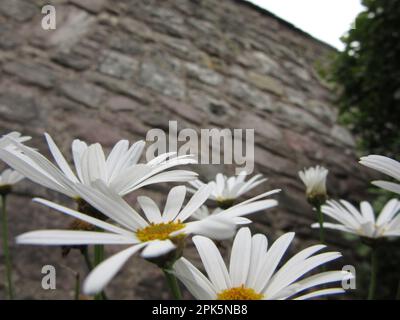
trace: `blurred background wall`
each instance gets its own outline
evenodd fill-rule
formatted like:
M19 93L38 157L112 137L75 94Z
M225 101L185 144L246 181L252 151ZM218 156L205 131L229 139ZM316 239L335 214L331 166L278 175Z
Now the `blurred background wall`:
M316 219L305 200L303 187L296 173L305 166L321 164L329 169L328 187L331 196L357 199L369 184L369 179L358 164L353 137L337 123L333 92L318 76L318 68L334 49L302 32L290 24L246 2L237 0L167 0L161 1L119 0L60 0L56 1L26 0L0 0L0 133L17 130L33 137L32 144L48 155L42 132L50 133L70 160L70 145L74 138L101 143L110 148L119 139L144 140L147 131L152 128L168 129L168 120L176 120L179 128L254 128L256 137L255 172L264 174L270 179L254 192L283 187L279 198L280 208L257 215L255 229L267 233L271 239L286 231L294 231L299 235L294 246L302 247L315 242L319 235L308 227ZM80 255L76 252L61 260L59 248L31 247L14 247L17 298L72 298L74 286L74 275L68 267L85 275ZM66 227L69 220L61 214L31 203L31 197L37 195L68 204L68 200L26 181L18 187L16 195L10 197L10 223L12 236L34 229ZM112 298L165 298L169 295L156 268L138 258L133 258L106 290ZM41 287L41 266L51 264L57 267L57 291L44 291ZM42 30L41 6L51 4L56 7L57 30ZM328 239L346 255L339 265L345 264L353 258L340 238L328 233ZM218 170L232 173L231 168L197 166L202 179L213 178ZM161 201L167 189L164 185L134 193L130 199L144 192Z

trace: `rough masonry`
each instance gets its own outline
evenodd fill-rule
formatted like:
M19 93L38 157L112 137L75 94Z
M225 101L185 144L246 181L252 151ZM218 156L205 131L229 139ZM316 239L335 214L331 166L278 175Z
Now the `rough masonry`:
M235 0L122 0L118 1L104 0L1 0L0 8L0 133L16 130L33 136L32 144L48 155L42 132L49 132L69 157L71 140L78 138L111 146L122 137L133 141L143 139L150 128L168 129L168 120L178 120L178 128L254 128L256 137L256 173L262 173L270 179L254 193L278 187L284 190L279 196L280 205L278 209L257 215L255 229L267 233L271 240L286 231L296 231L298 236L294 247L300 248L317 241L317 232L308 228L315 218L304 198L304 191L296 172L306 166L321 164L330 169L329 188L331 196L357 199L369 185L367 176L357 162L354 139L346 129L337 124L333 93L319 76L317 70L335 50L271 14L243 1ZM30 299L53 298L73 298L74 271L86 274L80 255L75 252L62 261L58 248L36 247L17 247L13 245L16 276L17 297ZM11 235L15 236L23 232L43 228L62 228L70 221L61 214L31 203L31 197L38 195L70 205L69 200L26 181L18 186L16 195L9 198ZM162 276L156 268L138 258L133 258L106 289L111 298L169 298ZM41 269L46 263L57 267L57 291L44 291L41 287ZM41 25L41 6L49 3L55 6L57 15L57 30L42 30ZM233 172L230 166L202 167L196 168L203 179L212 178L217 171ZM167 189L163 185L133 194L131 200L144 191L162 202ZM330 233L330 241L344 251L346 260L351 259L351 253L344 247L341 238ZM116 248L109 248L108 253L114 252ZM4 293L0 283L0 295Z

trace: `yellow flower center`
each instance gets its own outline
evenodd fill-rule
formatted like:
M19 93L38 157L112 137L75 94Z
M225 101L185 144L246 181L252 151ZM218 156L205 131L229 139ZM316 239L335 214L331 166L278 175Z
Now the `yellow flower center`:
M170 234L176 231L183 229L186 225L179 221L175 222L160 223L156 224L152 223L148 226L142 229L137 230L136 233L137 238L142 242L145 242L155 240L166 240L171 238Z
M251 288L247 288L242 285L243 286L233 288L229 288L217 294L217 300L261 300L263 297L263 295L258 293Z

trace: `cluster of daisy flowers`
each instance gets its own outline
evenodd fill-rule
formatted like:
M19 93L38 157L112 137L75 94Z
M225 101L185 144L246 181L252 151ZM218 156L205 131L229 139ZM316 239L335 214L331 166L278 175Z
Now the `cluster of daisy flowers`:
M370 249L371 261L370 267L371 271L368 299L374 299L377 286L378 252L382 247L400 236L400 201L395 198L389 200L384 206L380 213L376 214L372 205L366 201L361 201L358 208L348 201L343 199L337 200L331 199L327 200L326 179L329 172L325 168L319 166L299 172L299 176L306 186L306 191L307 199L317 213L319 222L312 224L311 228L319 228L321 242L324 242L324 229L329 229L352 234L358 236L363 244L367 245ZM379 155L369 155L360 159L360 164L380 172L389 176L395 180L400 181L400 163L393 159ZM400 194L400 184L392 181L373 181L372 184L378 187L395 194ZM324 217L328 218L333 222L325 222ZM400 297L400 282L399 285L399 291L396 297Z
M271 197L280 192L279 189L267 191L253 197L246 196L267 180L260 173L249 178L247 172L243 171L237 176L227 177L221 173L217 174L214 181L200 181L196 172L181 167L197 164L192 155L179 156L175 153L164 153L147 162L140 162L146 143L141 141L131 144L126 140L120 140L107 154L99 143L89 144L80 140L74 140L71 146L73 167L66 159L50 135L45 136L53 160L48 159L36 149L28 145L31 137L26 137L17 132L13 132L0 138L0 159L13 169L4 170L0 177L0 192L3 210L3 230L7 231L5 200L14 185L25 177L35 183L71 198L76 203L73 208L47 199L35 198L34 202L71 217L73 222L63 229L31 231L18 236L16 240L18 244L53 246L62 247L64 255L74 249L80 250L90 270L84 282L83 292L100 299L106 297L104 290L129 259L136 254L159 267L163 272L175 298L181 298L179 280L196 299L243 300L287 299L307 299L345 292L339 285L329 286L353 278L351 274L342 270L325 271L325 264L342 256L339 252L320 252L327 247L322 243L302 250L283 263L283 258L295 234L290 232L283 235L270 245L265 234L252 234L248 227L252 222L250 215L276 207L279 203ZM320 166L298 173L306 186L307 198L319 213L319 224L312 227L329 228L355 233L368 238L400 236L399 200L390 201L376 220L369 203L361 203L361 213L346 201L328 201L325 183L328 171ZM170 187L162 206L148 196L138 196L136 201L140 210L128 203L124 197L144 187L166 182ZM13 299L12 270L7 240L8 234L4 231L3 240L6 269L6 285L9 298ZM399 164L389 163L366 157L371 166L398 179L400 175ZM206 274L201 271L185 258L185 243L192 241L199 254ZM228 268L214 241L232 240L233 244ZM121 244L127 247L107 258L104 246ZM376 182L390 190L399 190L390 182ZM333 218L338 224L323 222L323 214Z

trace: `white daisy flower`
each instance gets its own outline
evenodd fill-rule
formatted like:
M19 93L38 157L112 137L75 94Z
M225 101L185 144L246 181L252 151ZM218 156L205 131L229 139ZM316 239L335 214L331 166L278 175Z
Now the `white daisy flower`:
M369 155L360 159L360 163L363 165L376 170L389 176L395 179L400 182L400 162L384 156L376 155ZM377 186L384 189L395 193L400 194L400 184L387 181L373 181L372 183Z
M52 245L126 244L130 244L132 246L116 254L103 262L95 268L85 281L84 290L86 294L93 294L101 291L128 259L132 255L142 249L141 255L145 258L152 259L165 254L176 248L175 243L180 239L190 234L198 234L217 239L225 239L233 236L235 227L234 218L272 207L277 204L275 200L263 200L244 205L239 208L228 210L219 214L200 221L186 222L190 217L208 198L210 191L209 187L205 186L196 192L182 209L187 187L179 186L172 188L168 195L164 209L162 213L154 201L147 197L139 197L138 201L147 219L144 219L117 194L111 190L102 182L98 181L95 189L82 185L76 185L84 200L118 224L118 226L97 219L43 199L35 199L35 201L91 224L105 231L103 232L51 230L29 232L18 237L17 242L21 244Z
M22 175L18 172L10 169L7 169L3 171L0 176L0 188L8 187L12 187L15 184L19 182L24 179L24 176Z
M198 251L207 274L208 278L204 275L185 258L179 259L174 265L175 274L181 280L197 300L245 300L307 299L330 294L344 293L342 288L321 289L302 295L297 295L305 290L329 283L336 282L351 278L351 274L341 271L332 271L320 273L300 280L305 274L319 266L338 258L342 255L338 252L316 253L324 248L324 245L316 245L303 250L291 258L277 271L277 267L291 242L294 236L294 232L285 234L275 241L269 249L267 238L261 234L252 235L248 228L241 228L235 237L230 258L229 271L227 268L221 255L216 246L210 239L200 236L193 237L193 241Z
M344 200L336 201L327 201L326 205L322 206L322 212L326 215L336 220L339 224L324 222L323 227L325 228L338 230L354 234L363 237L375 239L379 238L400 236L400 215L398 214L400 211L400 202L396 199L391 199L385 206L377 218L376 218L371 204L365 201L360 203L360 211L350 203ZM312 228L318 228L320 224L313 224Z
M220 173L217 174L215 181L211 181L207 184L213 187L209 198L217 202L218 206L224 209L228 208L234 204L235 200L244 194L248 192L267 180L268 179L262 178L262 174L258 174L254 176L247 181L245 179L247 175L247 171L241 171L238 176L234 176L228 177ZM197 190L205 185L205 183L199 180L197 180L188 182Z
M208 216L213 216L222 212L230 212L239 208L243 205L247 205L251 203L261 199L280 192L280 189L276 189L264 193L254 197L235 205L228 208L224 210L218 207L214 209L210 212L210 211L206 205L202 206L193 213L192 218L197 220L201 220L210 217ZM241 225L251 223L251 220L242 216L237 216L234 220L237 225Z
M2 136L0 139L0 149L8 147L10 145L10 141L9 138L10 138L17 141L21 143L25 142L31 139L31 137L29 136L22 136L22 134L18 132L14 131Z
M308 199L310 203L315 204L317 201L319 204L324 202L327 196L326 185L326 181L328 173L327 169L323 167L318 165L318 166L308 168L298 172L300 178L306 187L306 194Z
M184 170L165 171L175 166L197 162L191 156L183 156L175 157L174 153L163 154L146 163L138 163L144 147L144 141L139 141L130 146L128 140L121 140L115 145L106 158L102 146L97 143L88 146L84 141L74 140L72 144L72 151L76 175L49 134L45 134L46 139L50 150L58 167L56 166L40 153L12 139L8 140L17 148L0 150L0 158L10 166L23 174L31 180L43 186L64 194L77 200L80 196L74 187L76 183L92 186L94 181L101 180L120 195L125 195L137 189L147 185L163 182L185 182L196 177L196 173Z

